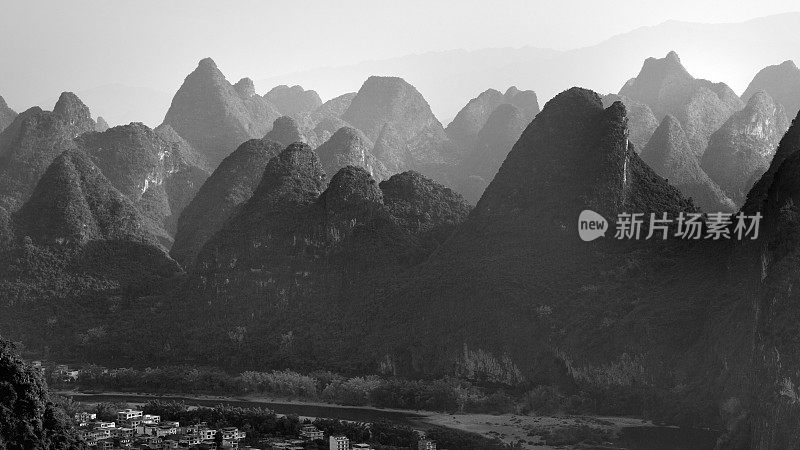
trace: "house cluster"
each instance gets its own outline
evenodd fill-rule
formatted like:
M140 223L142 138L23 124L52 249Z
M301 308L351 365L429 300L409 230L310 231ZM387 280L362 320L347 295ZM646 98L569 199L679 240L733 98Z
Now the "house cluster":
M112 422L98 421L95 413L78 413L75 417L81 437L87 446L102 449L175 449L188 448L233 449L239 448L239 441L245 438L245 433L234 427L215 429L210 428L204 423L182 426L176 421L162 421L160 416L147 414L140 410L126 409L117 413L116 421Z
M270 450L303 450L308 448L308 444L315 441L325 441L325 433L312 425L305 425L301 428L298 439L277 439L271 440L266 448ZM328 437L328 448L331 450L374 450L374 447L366 443L351 443L347 436L333 435ZM421 450L436 450L436 442L424 439L419 441L417 449Z

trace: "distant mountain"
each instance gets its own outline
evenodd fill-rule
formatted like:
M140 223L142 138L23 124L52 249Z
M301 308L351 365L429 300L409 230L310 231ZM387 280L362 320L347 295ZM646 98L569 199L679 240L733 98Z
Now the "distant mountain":
M738 206L742 205L748 193L755 183L768 168L780 141L790 124L782 105L776 103L766 92L760 91L751 96L745 109L736 113L716 132L711 137L709 145L701 160L701 166L713 181L717 183Z
M428 166L444 163L453 157L448 151L448 138L441 124L432 113L428 104L419 92L412 86L400 78L373 76L366 80L341 119L362 131L371 140L376 142L375 155L384 163L391 173L398 173L413 167L425 172Z
M181 211L188 203L209 175L204 169L189 163L200 158L191 154L194 150L183 141L167 141L161 134L140 123L133 124L115 127L101 133L97 132L86 133L75 139L78 147L84 151L118 191L127 196L149 222L151 233L158 236L163 246L170 248ZM166 125L161 132L170 138L169 130Z
M98 116L96 122L95 131L99 132L103 132L109 129L110 128L108 124L102 116Z
M692 150L687 137L682 128L680 122L671 115L667 115L663 120L646 146L641 152L641 158L646 163L660 176L666 178L669 183L677 188L687 197L691 197L696 205L706 212L732 212L736 210L736 205L715 182L710 179L708 175L701 167L699 160Z
M783 64L769 66L758 72L745 91L742 95L742 99L746 102L759 91L763 91L767 93L777 102L783 106L788 116L794 116L800 109L800 70L793 61L789 60L782 63Z
M542 102L571 86L583 86L599 92L617 92L630 76L641 68L642 61L653 55L663 55L672 50L676 51L693 74L700 78L725 82L737 92L743 92L757 71L768 65L789 59L800 60L800 37L796 32L800 22L800 13L787 13L735 23L709 24L677 21L673 20L651 26L645 26L613 37L595 45L564 51L558 51L528 47L432 52L331 68L322 68L276 76L259 81L258 85L297 84L314 86L323 98L356 89L358 81L375 74L388 74L401 77L415 86L426 98L437 116L443 118L454 117L467 99L491 86L507 86L523 82L526 89L534 89ZM708 55L715 55L712 64Z
M295 142L302 142L308 144L314 148L318 145L317 137L313 130L301 130L299 125L294 118L287 116L282 116L274 120L271 130L263 137L265 139L277 142L286 147Z
M486 188L494 177L511 149L528 123L517 107L507 103L499 106L492 112L485 123L476 136L472 151L466 155L463 161L456 170L456 188L471 204L476 204Z
M371 153L374 145L361 131L351 127L342 127L333 134L329 139L315 150L326 174L334 174L346 166L353 166L362 168L368 172L373 179L379 182L388 178L390 174L384 165Z
M228 82L213 60L207 58L200 61L196 70L187 77L175 96L164 120L164 124L169 125L203 155L214 167L240 144L249 139L263 137L272 123L280 114L275 107L266 100L247 89L243 89L247 83L239 84L239 91Z
M96 124L92 119L89 110L76 95L66 92L61 95L52 112L44 111L37 107L32 108L18 115L11 124L0 135L0 205L11 211L18 209L30 196L40 177L55 158L65 150L76 147L72 139L85 132L94 131Z
M14 119L18 114L10 108L6 103L4 99L0 95L0 132L1 132L12 123Z
M629 141L634 144L635 150L640 153L652 136L659 124L659 123L649 106L643 103L634 100L630 98L614 94L610 94L603 97L603 106L608 107L617 101L621 101L626 107L629 121Z
M304 90L300 85L291 86L281 85L275 87L265 94L264 98L276 107L279 112L283 115L290 116L305 113L311 113L323 105L319 96L314 90Z
M625 84L620 91L620 95L648 105L658 120L663 120L666 115L671 115L679 121L684 130L693 153L699 158L705 150L711 135L733 114L744 106L740 98L724 83L716 83L693 78L682 65L679 57L675 52L671 52L663 59L647 58L638 76Z
M194 262L194 258L209 238L213 236L238 209L240 205L249 200L260 181L266 164L284 148L280 144L260 139L254 139L245 142L223 161L206 181L183 211L179 218L174 243L170 251L171 256L185 267L190 268Z
M478 133L486 123L489 117L500 104L512 104L519 109L522 119L527 125L540 110L536 94L532 91L520 91L512 85L503 95L498 90L490 89L483 92L477 97L469 101L467 105L462 108L450 124L446 127L446 132L451 139L468 151L474 147Z

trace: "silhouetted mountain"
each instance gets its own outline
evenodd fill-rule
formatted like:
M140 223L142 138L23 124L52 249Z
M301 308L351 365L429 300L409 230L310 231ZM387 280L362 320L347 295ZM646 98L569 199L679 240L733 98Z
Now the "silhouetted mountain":
M342 127L327 141L318 147L315 151L319 158L325 172L335 174L341 169L347 166L361 167L367 171L374 180L380 181L390 177L386 167L372 154L373 143L360 131L351 127Z
M317 146L317 138L313 130L301 130L297 122L294 118L287 116L281 116L274 121L272 129L264 136L264 139L280 143L285 147L293 143L298 142L309 144L312 148Z
M214 167L240 144L251 138L261 138L268 131L271 124L281 114L270 103L250 90L246 79L238 83L238 89L232 86L210 58L201 60L196 70L187 77L175 96L164 120L164 124L169 125L205 157Z
M445 145L448 139L440 122L436 119L422 95L412 86L400 78L372 76L366 81L352 101L350 106L341 118L363 132L368 138L376 143L375 155L394 173L419 166L443 163L449 158Z
M742 205L748 193L755 183L768 168L779 143L790 125L782 106L775 103L767 93L760 91L751 96L745 109L736 113L716 132L711 137L709 145L701 160L701 166L713 181L717 183L727 195L738 206Z
M791 126L782 138L767 170L758 180L747 195L745 202L741 209L748 214L752 214L758 211L762 211L771 185L776 172L785 161L800 150L800 112L792 122Z
M95 123L91 118L89 110L74 94L65 92L61 95L52 112L43 111L37 107L32 108L17 116L13 122L0 135L0 205L11 211L15 211L28 199L40 177L55 158L66 149L74 148L73 138L85 132L95 130Z
M169 254L187 269L192 266L195 257L207 240L214 235L233 214L238 210L239 206L249 200L260 181L265 167L269 160L278 154L283 147L278 143L257 139L253 139L244 143L223 161L206 181L182 213L179 219L174 243Z
M794 116L800 109L800 71L793 61L788 60L779 65L768 66L757 73L743 94L742 99L746 102L759 91L763 91L770 95L773 99L784 107L788 116Z
M296 85L291 87L284 85L274 87L263 97L276 107L280 114L288 116L305 113L311 113L323 105L319 96L314 90L305 90L300 86Z
M0 97L0 132L1 132L12 123L14 119L18 114L10 108L5 101L1 95Z
M645 104L626 97L614 94L610 94L603 97L603 103L604 107L610 107L615 101L620 101L626 106L629 123L629 141L634 144L635 150L640 153L652 136L659 124L655 116L649 107Z
M711 135L735 112L743 108L742 100L724 83L716 83L692 77L682 65L676 52L671 52L663 59L647 58L638 76L625 84L620 91L620 95L648 105L658 120L663 120L668 113L679 121L684 130L693 153L699 158L705 150Z
M527 124L517 108L510 104L502 104L495 109L477 135L473 150L468 154L456 170L458 182L456 184L458 190L471 204L476 204L486 188L494 177L509 152L518 139Z
M681 126L680 122L671 115L667 115L641 153L642 160L646 163L660 176L666 178L669 183L677 188L687 197L691 197L696 205L706 212L733 211L737 208L735 203L725 195L724 191L704 172L697 157L691 149L687 138Z
M131 201L149 221L152 233L159 236L160 241L165 247L170 248L180 214L208 176L206 171L188 163L199 158L186 153L193 149L182 141L170 142L162 138L159 133L140 123L116 127L102 133L95 132L83 134L76 139L76 144L89 155L94 163L115 187ZM165 127L161 131L169 137L169 129Z
M556 96L526 128L466 221L408 279L407 283L387 301L398 309L389 309L379 320L403 316L394 331L375 328L375 342L394 342L388 346L377 344L376 354L390 352L396 371L428 374L456 370L466 376L500 383L531 378L546 360L547 348L556 347L570 367L592 365L580 355L594 354L597 359L599 347L590 348L582 327L593 328L611 308L623 315L630 309L612 301L606 303L591 293L599 283L609 289L615 276L600 274L625 259L630 249L607 233L605 239L591 244L579 240L577 218L582 210L589 208L611 219L621 212L674 213L694 210L694 206L652 171L628 145L625 108L620 102L604 110L598 94L575 87ZM613 359L627 350L603 348L604 360Z

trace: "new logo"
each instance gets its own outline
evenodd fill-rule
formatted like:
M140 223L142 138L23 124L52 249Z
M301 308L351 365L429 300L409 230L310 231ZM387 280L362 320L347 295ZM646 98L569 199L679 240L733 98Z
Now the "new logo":
M592 241L600 237L604 237L606 232L608 229L608 222L603 216L591 210L583 210L580 214L578 220L578 227L579 235L582 240L587 242Z

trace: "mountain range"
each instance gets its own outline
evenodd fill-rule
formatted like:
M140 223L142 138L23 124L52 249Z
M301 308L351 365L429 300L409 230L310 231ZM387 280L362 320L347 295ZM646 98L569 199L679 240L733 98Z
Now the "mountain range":
M0 327L34 351L108 365L201 364L239 371L278 367L419 378L454 377L523 392L539 387L556 387L598 406L598 414L626 414L724 430L719 448L790 447L797 442L798 408L796 279L800 190L800 118L788 123L791 79L757 75L746 103L726 85L692 77L674 51L651 59L615 95L574 87L557 94L540 109L535 91L476 89L448 127L443 126L420 91L401 77L369 76L358 91L323 103L315 91L280 85L261 97L250 78L231 84L211 59L203 59L177 92L163 124L153 130L140 122L104 129L76 95L64 92L51 113L35 107L16 116L0 135ZM739 211L764 216L758 240L677 239L675 227L642 226L640 239L619 239L614 235L625 212L676 218L699 212ZM609 220L604 238L583 242L576 219L587 208Z

